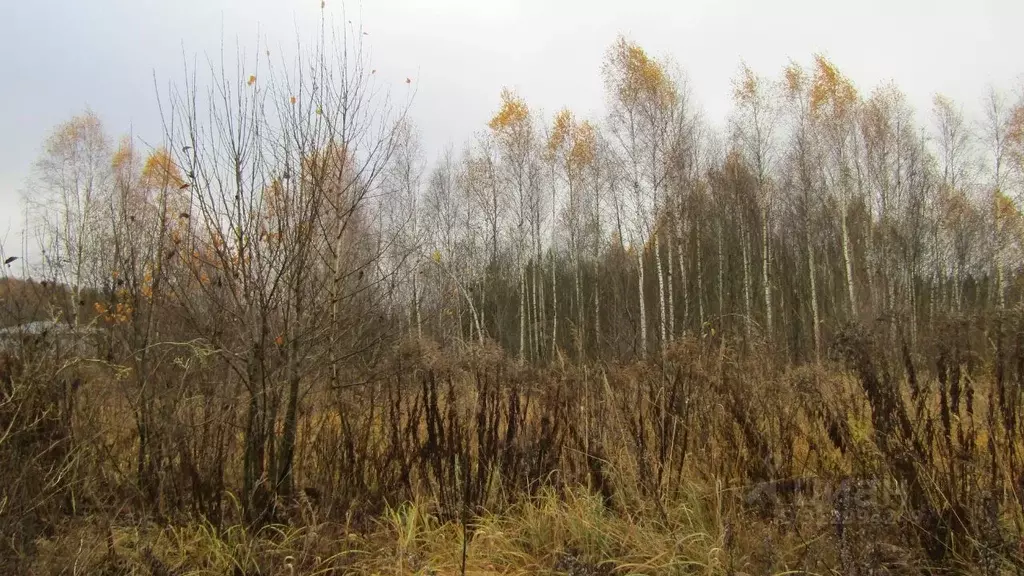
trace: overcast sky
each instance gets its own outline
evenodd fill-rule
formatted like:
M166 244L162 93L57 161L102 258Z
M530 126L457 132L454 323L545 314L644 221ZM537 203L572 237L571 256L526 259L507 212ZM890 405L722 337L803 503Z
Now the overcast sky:
M501 86L515 86L530 104L550 113L565 105L582 115L600 116L603 105L600 66L605 51L620 32L656 55L670 54L690 77L695 93L711 119L720 123L729 109L730 82L742 58L758 72L776 74L791 58L807 64L814 52L823 52L866 93L882 81L895 80L923 115L933 94L939 91L975 109L988 84L1009 89L1024 71L1024 0L672 0L654 1L632 0L347 0L326 0L326 16L340 22L343 10L368 31L375 66L401 97L406 77L412 77L417 91L412 112L430 154L441 150L448 141L458 146L483 125L497 107ZM254 48L257 36L272 48L312 34L320 17L320 0L0 0L0 237L10 254L20 252L19 195L49 129L88 107L98 113L112 137L129 131L146 142L157 142L160 134L154 78L163 86L181 75L184 57L217 55L221 41Z

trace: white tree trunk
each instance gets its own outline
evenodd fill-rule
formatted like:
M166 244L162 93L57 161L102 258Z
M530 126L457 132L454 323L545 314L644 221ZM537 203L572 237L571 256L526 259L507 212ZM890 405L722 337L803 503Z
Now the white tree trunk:
M667 340L667 322L666 299L666 290L662 258L659 239L660 233L655 232L653 240L653 244L655 253L656 269L658 280L659 295L660 331L660 346L663 351Z
M697 276L697 291L698 307L700 327L698 332L702 331L705 320L704 297L704 286L702 260L702 249L700 232L698 228L696 236L696 254Z
M752 336L751 283L750 262L748 240L748 235L745 227L741 222L741 233L740 237L742 257L743 269L744 303L746 337L749 342Z
M668 264L667 283L668 305L668 342L672 342L675 334L675 305L673 281L674 263L672 247L672 242L673 234L669 233L667 239L667 245L666 252Z
M638 286L640 331L641 341L641 357L646 359L648 347L647 342L646 308L644 294L644 250L642 242L639 247L635 247L638 260Z
M771 263L770 252L770 244L768 214L767 208L763 206L762 211L762 280L765 304L765 337L770 342L773 338L773 312L770 267Z
M519 313L520 323L519 345L520 355L520 363L524 362L528 354L526 348L526 278L525 267L521 265L519 279L520 291Z
M814 247L811 241L811 236L809 226L806 235L806 243L808 254L808 269L810 284L810 290L812 313L812 329L815 357L816 362L820 362L820 329L819 306L817 294L816 279L816 271L814 253Z
M858 308L853 273L853 256L850 247L850 240L846 207L844 206L842 210L841 220L842 246L845 268L851 318L856 318L858 312Z

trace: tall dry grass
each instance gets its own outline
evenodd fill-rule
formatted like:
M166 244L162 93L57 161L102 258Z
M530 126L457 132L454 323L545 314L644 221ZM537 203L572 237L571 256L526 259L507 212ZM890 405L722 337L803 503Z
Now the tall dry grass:
M139 483L132 401L114 364L53 356L42 346L6 355L0 377L0 522L3 572L40 574L246 574L437 573L700 574L942 572L1006 573L1023 567L1021 393L1024 388L1024 316L1008 312L996 318L949 318L920 340L891 347L892 325L851 325L838 332L823 364L795 366L782 363L771 349L741 348L722 338L680 339L661 357L648 363L523 366L490 345L443 350L428 342L405 341L369 374L350 374L355 385L339 391L309 386L299 418L295 498L269 502L263 523L246 525L241 509L241 424L245 405L229 386L217 387L201 350L181 350L175 369L197 379L180 379L156 405L159 474L153 484Z

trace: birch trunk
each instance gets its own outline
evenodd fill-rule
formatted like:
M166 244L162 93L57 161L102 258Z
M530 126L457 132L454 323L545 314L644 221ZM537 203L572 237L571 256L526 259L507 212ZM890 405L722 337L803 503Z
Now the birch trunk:
M658 278L659 297L660 329L660 340L659 344L663 352L667 341L666 336L667 321L666 312L666 297L665 282L662 257L660 249L659 233L655 231L654 238L654 246L656 266L656 271Z
M851 318L856 318L858 309L853 273L853 257L850 248L850 238L848 224L847 210L844 204L842 211L841 220L842 246L850 310Z
M743 269L744 302L745 318L745 329L748 343L752 336L751 296L751 285L750 262L748 240L748 236L741 218L741 246Z
M767 207L762 207L762 225L761 229L762 243L762 280L765 304L765 336L768 341L773 340L773 313L771 283L770 270L771 261L770 256L770 246L768 212Z
M642 243L640 246L635 248L638 260L638 286L640 331L641 341L640 345L641 349L641 358L646 358L648 349L647 340L646 309L644 294L644 251Z
M817 294L816 277L816 272L814 252L809 225L806 234L806 242L808 253L808 269L810 285L810 290L812 314L812 329L815 359L816 362L820 362L820 349L819 306Z

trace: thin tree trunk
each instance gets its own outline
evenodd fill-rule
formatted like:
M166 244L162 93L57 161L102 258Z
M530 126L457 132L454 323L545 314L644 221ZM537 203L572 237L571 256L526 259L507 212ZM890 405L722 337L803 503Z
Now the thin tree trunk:
M668 317L669 321L668 332L668 342L672 342L675 334L675 305L673 281L674 264L672 254L672 244L673 234L670 232L667 236L667 243L666 252L668 264L667 284L668 304Z
M748 240L748 236L745 225L743 225L743 218L741 218L741 224L740 237L743 268L744 304L746 336L748 343L752 337L752 328L751 283L750 262Z
M819 306L817 294L816 275L816 271L814 253L814 249L808 222L806 234L806 243L808 254L808 270L810 285L810 291L812 314L812 330L815 359L816 363L820 362L820 329Z
M636 250L638 262L638 272L637 276L638 280L639 315L641 343L640 344L641 358L646 358L648 349L647 340L646 307L644 293L644 248L642 242L640 246L633 248Z
M725 317L724 296L724 290L725 260L723 256L724 244L724 223L721 215L719 219L717 246L718 272L718 313L720 328L723 332L725 328L724 315Z
M551 279L552 301L552 326L551 349L551 358L555 360L558 348L557 342L558 320L558 297L557 286L556 265L553 246L549 251L551 264Z
M704 304L704 289L701 238L699 227L696 232L696 247L697 285L697 293L700 327L698 332L703 331L703 327L706 320Z
M660 346L663 352L667 341L667 330L666 291L662 257L660 247L659 232L655 232L653 245L655 253L656 271L658 277L659 299L660 327Z
M850 310L851 318L857 318L858 308L853 273L853 256L850 247L850 238L848 224L847 210L844 204L842 208L841 221L842 245Z
M773 338L773 316L772 293L770 270L771 262L768 211L766 206L762 208L761 218L762 222L761 230L762 242L762 280L765 304L765 338L770 342Z
M519 296L519 316L520 322L519 339L520 363L524 362L528 354L526 347L526 279L526 274L525 269L521 264L519 278Z
M574 246L574 251L576 254L574 265L575 289L577 320L577 325L575 331L575 336L577 347L577 359L581 364L584 359L584 349L583 344L586 333L584 325L584 310L585 308L582 296L580 261L578 250L578 246Z

